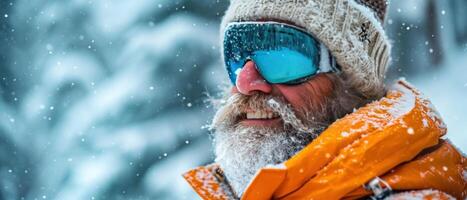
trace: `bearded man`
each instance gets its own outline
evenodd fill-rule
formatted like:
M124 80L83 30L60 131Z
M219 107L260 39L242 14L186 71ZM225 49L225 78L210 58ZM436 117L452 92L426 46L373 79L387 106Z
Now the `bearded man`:
M248 200L285 199L339 199L382 198L399 199L415 198L424 199L463 199L467 197L466 187L467 165L466 158L447 141L441 138L447 130L433 106L416 90L402 79L389 88L384 85L384 77L390 58L390 45L382 26L387 8L386 0L232 0L222 22L223 44L223 58L233 87L215 116L212 124L214 139L216 163L189 171L184 176L203 199L244 199Z

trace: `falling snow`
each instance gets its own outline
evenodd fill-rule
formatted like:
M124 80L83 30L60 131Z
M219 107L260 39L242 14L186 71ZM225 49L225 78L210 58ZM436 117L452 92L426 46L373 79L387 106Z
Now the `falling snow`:
M6 1L2 3L0 18L1 27L0 76L0 131L1 144L0 169L3 174L1 194L8 199L48 199L67 199L72 196L79 199L195 199L196 195L179 175L187 169L213 161L208 125L214 111L212 107L202 103L207 93L214 94L229 84L221 62L218 25L228 1L199 1L188 3L181 1L77 1L52 1L46 2ZM455 26L465 31L465 20L454 26L452 19L467 19L466 15L448 6L436 7L439 23L427 28L426 3L422 1L415 5L412 1L394 0L386 24L393 48L393 66L389 69L388 80L404 75L433 101L448 125L448 138L465 152L467 138L463 134L466 109L467 95L466 68L458 63L467 63L467 48L466 33L456 33ZM416 131L408 126L407 134L413 135ZM341 137L349 137L350 133L342 132ZM423 127L433 122L424 120ZM332 158L331 153L325 153L325 158ZM441 170L451 170L444 165Z

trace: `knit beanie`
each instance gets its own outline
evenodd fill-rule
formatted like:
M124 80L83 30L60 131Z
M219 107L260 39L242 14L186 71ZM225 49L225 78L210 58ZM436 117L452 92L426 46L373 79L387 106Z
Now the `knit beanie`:
M289 22L304 29L310 34L327 47L352 86L362 93L366 97L371 98L379 97L384 90L384 76L389 63L391 46L383 28L384 20L387 8L387 0L231 0L230 5L223 19L221 27L221 34L224 34L224 30L228 23L232 22L253 21L272 21Z

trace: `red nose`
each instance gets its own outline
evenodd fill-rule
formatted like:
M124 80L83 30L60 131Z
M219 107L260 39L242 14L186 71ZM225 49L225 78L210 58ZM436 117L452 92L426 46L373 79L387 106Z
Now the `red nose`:
M265 93L269 93L272 91L272 87L261 75L258 71L253 61L248 61L244 66L238 75L236 85L237 90L241 93L245 95L252 95L255 91Z

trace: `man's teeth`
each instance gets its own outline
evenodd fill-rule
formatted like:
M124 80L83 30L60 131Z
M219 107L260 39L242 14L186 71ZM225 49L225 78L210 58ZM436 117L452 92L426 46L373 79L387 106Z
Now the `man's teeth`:
M259 111L255 111L253 112L247 112L247 119L271 119L279 117L280 116L276 113L270 112Z

